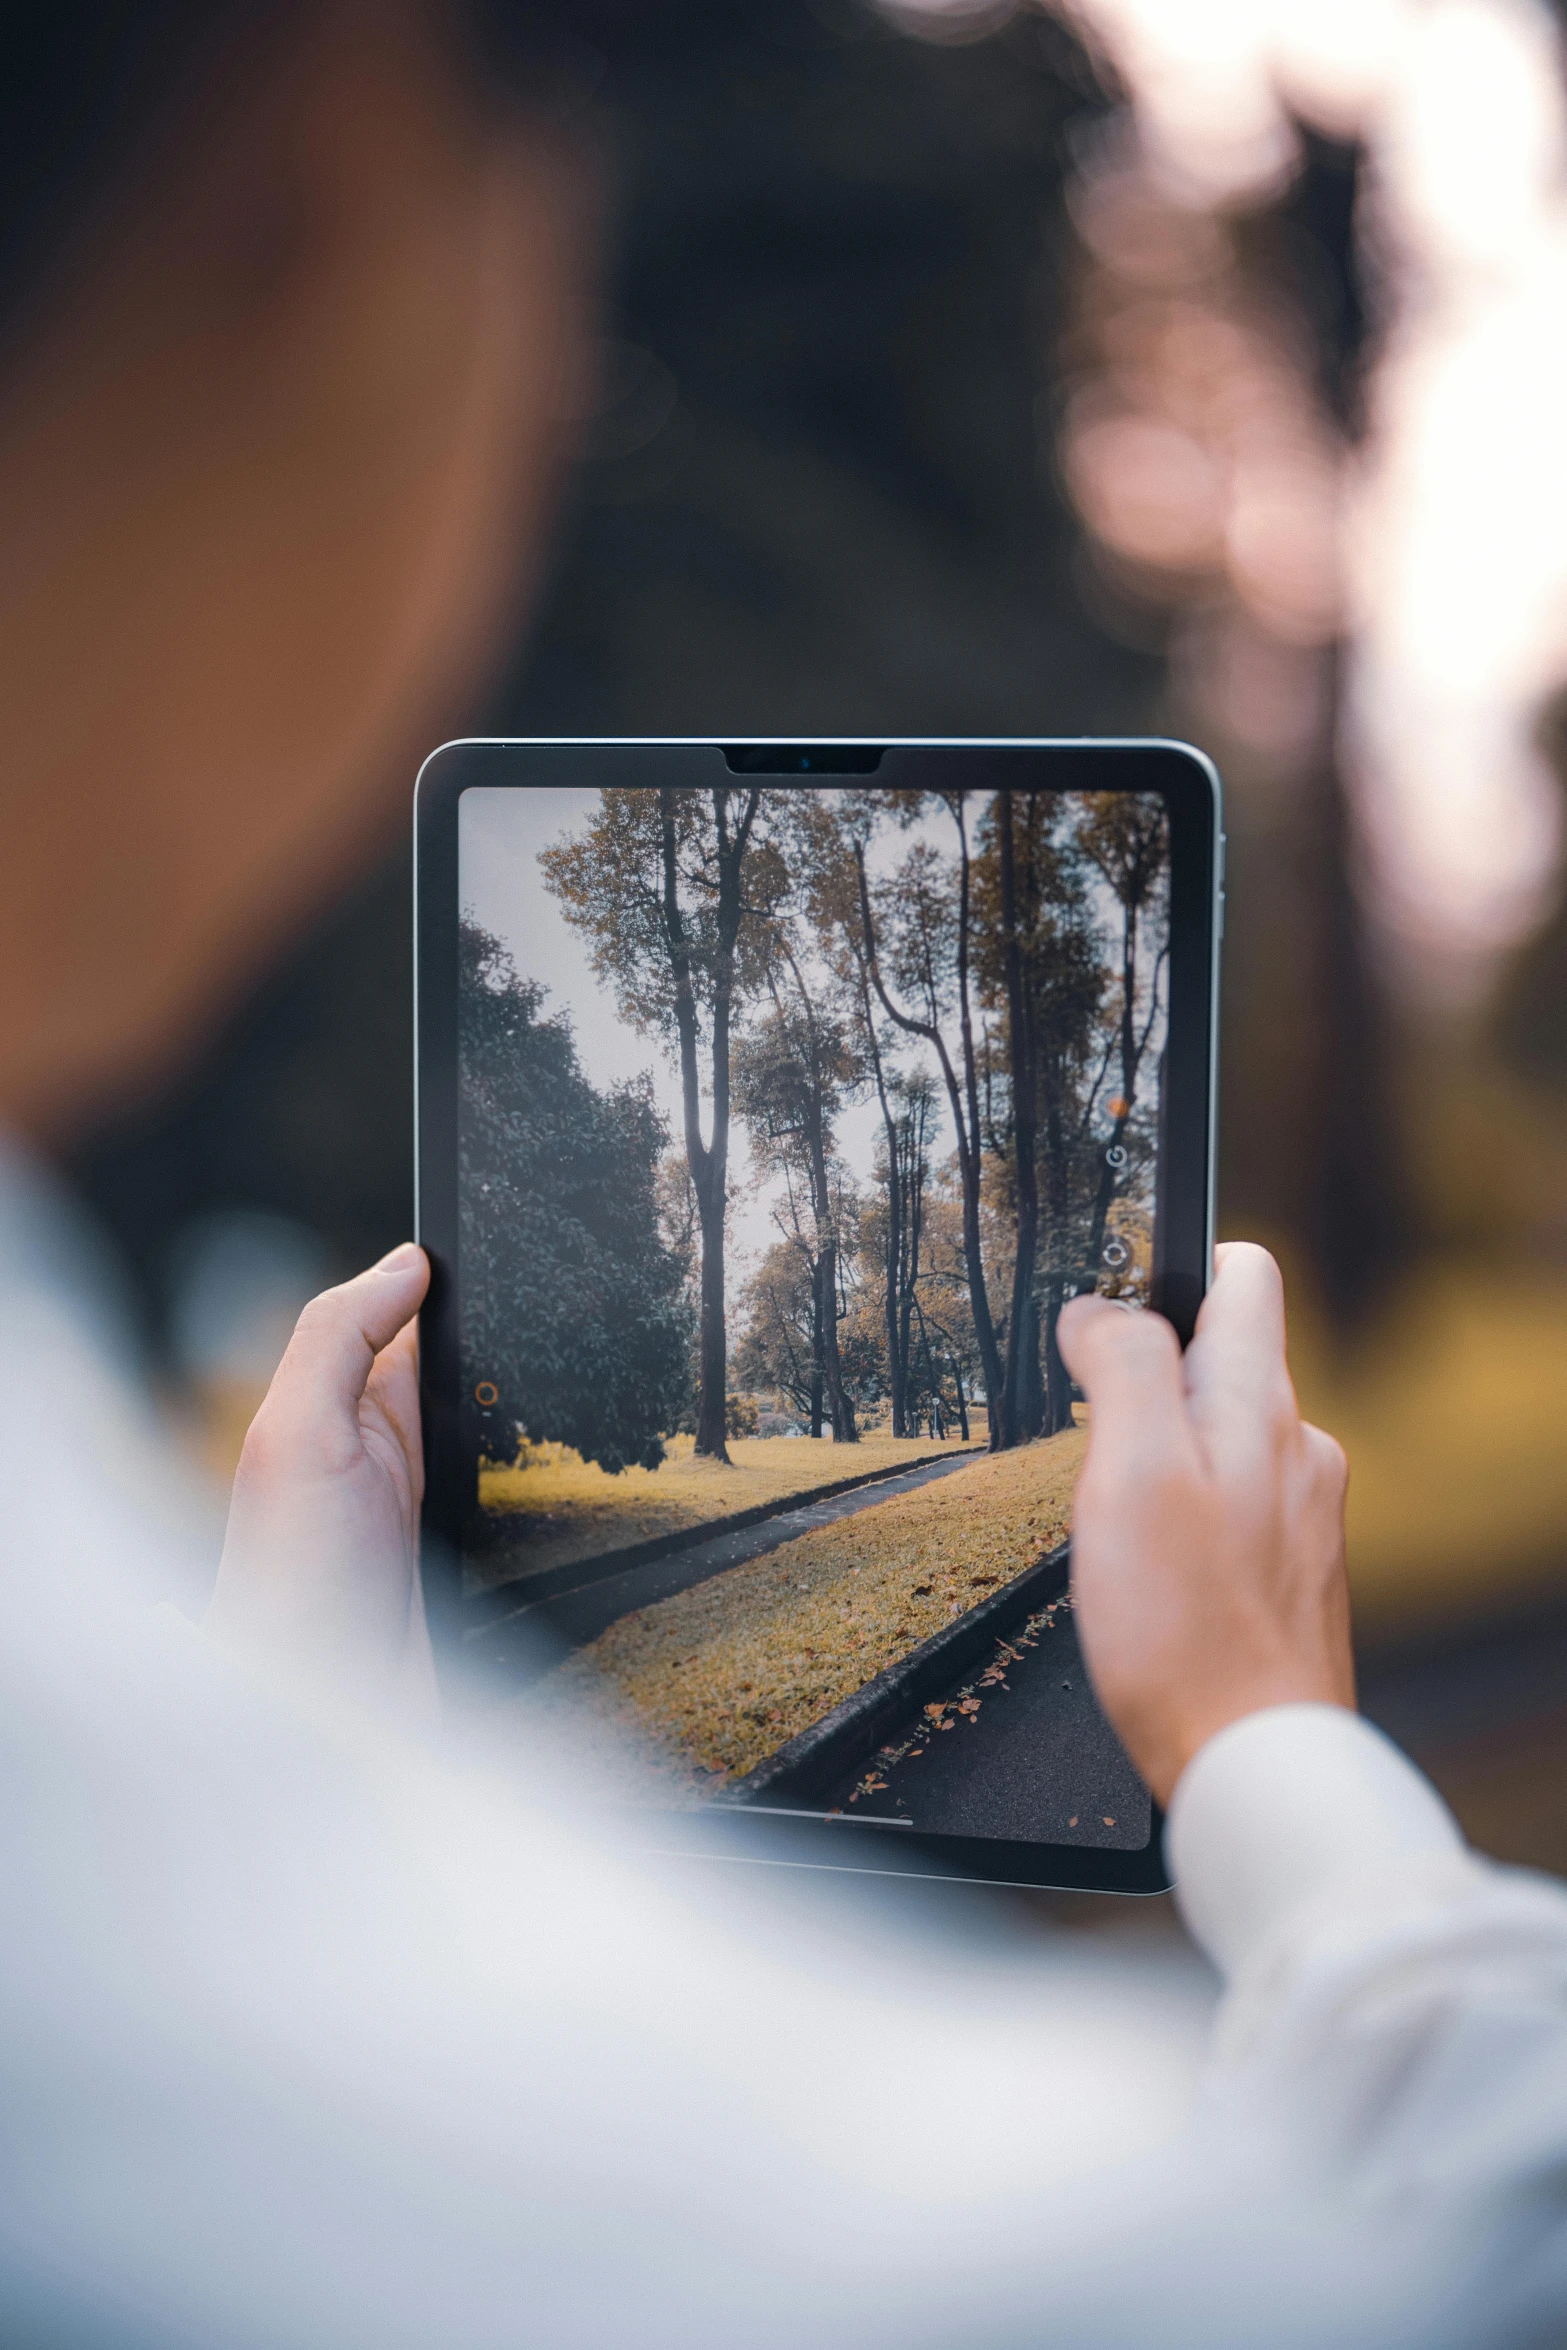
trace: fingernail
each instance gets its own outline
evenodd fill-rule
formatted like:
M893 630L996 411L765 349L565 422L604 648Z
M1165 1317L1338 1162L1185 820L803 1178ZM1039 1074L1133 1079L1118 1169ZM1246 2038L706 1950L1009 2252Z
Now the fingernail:
M370 1269L377 1272L396 1274L412 1270L420 1260L422 1252L416 1243L404 1242L391 1250Z

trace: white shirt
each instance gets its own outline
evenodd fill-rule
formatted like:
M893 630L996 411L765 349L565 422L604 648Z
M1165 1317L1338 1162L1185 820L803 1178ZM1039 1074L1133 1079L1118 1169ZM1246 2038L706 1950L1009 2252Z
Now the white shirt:
M1012 1918L980 1893L637 1857L572 1810L568 1767L534 1756L524 1779L475 1752L401 1747L252 1679L158 1601L199 1581L204 1534L73 1284L45 1194L16 1161L0 1169L0 2341L488 2350L489 2345L915 2345L927 2342L1178 2345L1550 2341L1567 2334L1567 1901L1558 1887L1474 1859L1426 1782L1373 1730L1332 1708L1285 1707L1233 1726L1202 1750L1177 1789L1168 1831L1187 1921L1229 1988L1197 1957L1130 1957Z

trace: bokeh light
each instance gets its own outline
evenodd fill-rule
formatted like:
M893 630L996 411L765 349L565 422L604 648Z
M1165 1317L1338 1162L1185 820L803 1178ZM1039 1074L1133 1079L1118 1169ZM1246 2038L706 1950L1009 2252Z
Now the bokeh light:
M1083 153L1076 199L1081 234L1112 282L1098 291L1098 345L1064 414L1059 458L1074 501L1111 563L1170 601L1210 603L1219 582L1256 629L1287 648L1346 634L1340 746L1357 813L1367 895L1410 993L1465 1002L1540 911L1559 845L1557 791L1532 742L1539 708L1567 672L1567 452L1558 388L1567 375L1567 120L1557 26L1538 0L1347 0L1303 10L1288 0L1062 0L1058 8L1126 97L1130 122ZM1303 128L1360 146L1364 160L1356 242L1379 301L1359 438L1351 445L1323 428L1288 326L1235 267L1233 224L1286 189L1301 160ZM981 12L944 0L897 0L896 21L948 33Z

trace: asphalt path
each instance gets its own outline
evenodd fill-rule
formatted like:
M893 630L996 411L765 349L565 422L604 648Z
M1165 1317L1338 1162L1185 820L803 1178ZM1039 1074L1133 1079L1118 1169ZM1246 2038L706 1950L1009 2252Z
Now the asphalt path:
M861 1763L820 1800L821 1810L841 1809L845 1816L907 1821L926 1832L1137 1850L1146 1845L1150 1823L1150 1798L1097 1704L1084 1666L1069 1606L1061 1606L1005 1671L1005 1686L977 1687L986 1660L982 1660L928 1701L947 1706L939 1729L924 1706L915 1707L868 1763ZM970 1690L979 1710L957 1713L959 1697ZM856 1793L869 1776L883 1783L869 1794ZM888 1749L910 1747L900 1761L888 1760Z
M512 1687L523 1685L551 1670L564 1654L589 1643L621 1617L675 1595L787 1544L800 1536L938 1480L985 1457L981 1451L966 1451L774 1516L755 1525L521 1608L474 1638L470 1651L478 1661L504 1668Z

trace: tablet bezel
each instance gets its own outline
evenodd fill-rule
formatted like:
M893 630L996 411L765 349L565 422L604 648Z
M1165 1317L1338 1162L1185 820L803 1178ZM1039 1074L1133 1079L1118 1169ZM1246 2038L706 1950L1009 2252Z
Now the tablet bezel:
M1217 1089L1217 1010L1224 891L1221 783L1211 760L1189 745L1166 739L872 738L566 738L453 740L432 753L418 773L414 804L416 1234L430 1257L433 1278L421 1319L421 1381L427 1467L421 1565L437 1657L454 1657L461 1635L459 1540L474 1474L460 1408L457 1296L457 967L459 799L468 789L603 785L610 764L624 783L689 785L732 771L725 752L778 753L770 784L829 789L846 781L844 772L799 773L801 759L880 751L879 782L914 782L885 770L917 760L923 789L960 780L966 788L1157 791L1166 801L1171 829L1170 999L1163 1143L1160 1305L1187 1341L1212 1267ZM1132 1894L1168 1891L1157 1806L1147 1845L1134 1852L889 1830L869 1821L816 1819L768 1810L636 1813L649 1839L668 1851L831 1868Z

